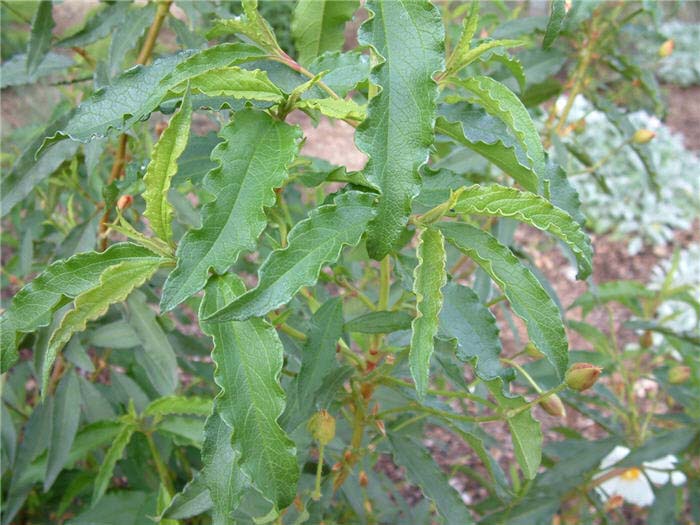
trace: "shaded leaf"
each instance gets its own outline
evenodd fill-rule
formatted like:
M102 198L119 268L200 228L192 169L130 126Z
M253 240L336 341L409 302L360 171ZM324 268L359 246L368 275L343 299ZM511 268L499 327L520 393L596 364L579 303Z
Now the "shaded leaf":
M552 0L550 17L545 30L544 38L542 44L542 48L546 50L551 47L561 31L566 13L565 0Z
M455 338L457 342L457 357L463 361L470 361L473 365L476 373L482 380L489 380L499 377L505 377L507 370L503 368L500 362L500 354L502 350L496 319L487 307L482 304L475 292L469 288L453 282L444 287L444 300L443 307L440 313L440 329L446 336Z
M48 491L67 462L70 451L77 432L80 419L81 394L77 375L71 369L59 382L52 407L51 420L51 430L48 449L48 455L44 480L44 491Z
M507 298L514 312L524 320L531 340L554 367L558 377L562 380L568 364L568 344L559 310L537 279L511 252L488 233L466 224L453 222L438 225L447 240L475 261L499 286Z
M377 334L386 334L401 330L406 330L410 329L413 318L408 313L399 311L375 311L357 317L345 323L344 330L350 332L368 333Z
M44 59L51 46L52 31L55 26L52 14L52 0L40 0L36 11L32 20L31 28L27 50L27 57L26 62L27 74L32 77Z
M92 496L92 504L93 506L100 501L109 485L116 464L121 458L126 447L131 439L136 427L130 423L126 423L121 428L115 437L99 467L98 473L95 478Z

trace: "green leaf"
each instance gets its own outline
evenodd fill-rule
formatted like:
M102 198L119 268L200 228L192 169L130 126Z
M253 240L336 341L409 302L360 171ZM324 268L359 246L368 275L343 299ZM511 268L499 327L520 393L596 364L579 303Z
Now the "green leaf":
M610 302L617 302L625 306L638 315L643 315L640 299L652 299L656 296L656 292L647 288L644 284L639 282L638 281L611 281L597 285L594 289L583 293L572 303L569 309L581 307L584 319L596 306L601 306Z
M579 270L577 278L582 279L588 278L592 270L592 249L589 238L578 223L566 212L554 206L546 199L533 193L521 191L514 188L497 185L484 186L474 185L465 189L459 196L452 209L459 214L473 214L511 218L518 220L555 236L564 242L572 251L576 258Z
M270 25L260 14L257 9L258 0L242 0L242 4L244 15L229 19L221 19L216 21L213 27L207 34L207 38L211 39L234 33L245 36L266 51L270 52L275 55L279 55L280 49L273 31Z
M373 196L358 192L349 192L336 197L333 204L325 205L311 211L308 218L298 223L289 233L287 247L273 251L259 269L258 287L247 292L216 312L211 314L207 320L216 322L262 316L275 309L289 302L302 287L314 285L323 265L334 263L338 258L344 245L354 246L358 243L375 211L372 207Z
M142 415L151 416L178 415L187 415L208 416L212 411L213 406L211 399L200 397L189 397L173 395L173 396L162 397L151 402L144 411Z
M57 388L51 414L51 428L44 481L44 492L48 491L67 462L69 454L77 432L80 419L81 394L77 375L71 369L60 381Z
M276 421L284 410L284 393L279 383L283 360L284 350L275 330L262 319L253 319L248 321L232 321L224 323L202 322L202 329L215 340L212 358L216 364L214 378L220 390L216 401L222 420L233 429L232 444L240 449L240 467L251 479L263 495L279 509L285 508L292 502L296 494L296 486L299 475L294 444ZM243 282L231 273L224 276L214 276L208 283L200 310L200 319L204 319L230 302L244 290ZM217 499L212 493L212 498L216 506Z
M64 71L75 64L74 60L67 56L52 52L48 52L31 77L27 73L27 68L26 64L27 54L18 54L7 60L3 61L0 67L0 89L12 86L17 86L31 83L40 78L59 72Z
M414 281L413 290L416 297L416 304L417 314L412 323L412 333L409 357L410 370L420 399L424 397L429 384L430 366L430 360L434 350L434 338L438 329L438 318L442 305L443 298L441 290L446 282L446 256L443 236L440 231L430 228L420 231L417 252L418 264L414 271Z
M444 300L443 307L440 313L440 331L445 335L457 340L457 356L460 360L472 363L478 377L486 381L499 377L504 377L507 371L502 366L499 359L502 349L495 317L488 308L483 305L474 291L467 287L453 282L444 287Z
M326 98L320 99L302 99L296 102L295 107L302 110L316 110L329 117L335 119L343 120L348 119L358 121L364 120L366 116L366 108L351 100Z
M512 253L509 249L501 244L489 234L467 224L452 222L437 225L447 240L475 261L499 286L508 300L513 311L524 320L531 340L546 357L553 366L559 379L563 379L568 363L568 345L564 328L559 309L535 277Z
M142 347L142 351L136 351L135 356L137 362L142 367L155 390L162 396L171 395L177 387L178 379L177 361L175 352L158 322L154 311L148 306L145 295L137 290L129 296L126 302L129 318L129 323Z
M388 438L395 462L407 470L408 478L419 486L425 495L434 502L440 515L445 518L446 522L451 525L475 523L468 509L457 492L450 485L446 477L439 467L427 452L425 446L410 436L389 431Z
M507 419L508 426L510 431L516 458L526 478L533 479L536 475L540 464L543 438L539 422L534 418L529 410L525 410ZM503 393L503 379L496 379L487 383L488 388L500 407L506 411L517 410L528 402L521 396L512 397Z
M223 420L217 408L205 422L204 439L201 452L203 467L201 474L213 508L213 525L228 525L231 521L231 514L239 504L248 481L238 464L240 457L240 451L232 446L232 429Z
M130 6L128 3L118 2L117 3L105 5L102 10L92 15L78 31L58 41L55 46L64 47L85 46L110 35L112 31L122 23L125 15Z
M31 78L44 59L51 46L52 31L55 26L52 14L52 0L41 0L39 4L32 20L30 35L27 50L27 58L26 63L27 73Z
M339 365L336 356L337 343L343 332L343 322L342 299L337 297L325 302L312 316L307 340L303 348L301 358L301 366L298 374L287 389L288 397L286 409L279 423L290 431L309 418L313 412L319 408L316 404L319 392L326 378L335 373Z
M509 48L521 46L525 44L525 42L520 40L500 40L487 40L481 43L476 47L467 51L459 56L455 57L455 61L451 66L451 70L446 73L448 74L453 74L466 67L478 59L486 53L495 49L504 47Z
M161 520L168 519L184 519L196 516L208 511L214 506L211 498L209 489L204 480L204 469L194 475L192 480L186 484L182 490L173 497L169 504L164 510L160 517ZM207 464L216 466L223 464L222 460L218 462L207 459ZM206 434L202 451L209 447ZM230 441L224 444L230 448ZM206 426L204 431L207 432Z
M478 26L480 5L478 0L472 0L469 13L465 15L462 21L462 30L459 40L452 53L448 59L446 64L445 71L446 75L453 74L459 69L457 65L463 56L469 52L471 47L471 42L476 32Z
M66 344L73 334L85 330L88 321L94 320L104 315L111 304L123 301L133 290L147 281L163 262L161 258L144 258L123 261L106 269L99 278L99 283L76 296L74 306L63 318L59 327L52 336L43 362L42 371L43 384L42 391L45 395L51 368L58 352Z
M443 68L444 29L439 11L426 0L379 2L371 0L365 6L370 12L370 18L360 27L359 42L373 47L380 62L372 69L371 81L382 90L370 100L366 119L358 128L355 136L357 145L369 158L365 171L366 178L382 190L378 213L369 228L367 246L370 257L379 260L395 248L411 211L411 202L420 190L419 169L427 160L433 136L437 87L431 76Z
M153 263L162 261L148 250L130 243L120 243L112 246L103 252L90 252L78 254L66 260L58 261L52 264L31 282L26 285L14 296L8 309L1 318L3 339L2 354L3 371L13 363L12 355L16 355L16 337L14 332L29 333L50 323L54 310L66 303L65 298L72 299L97 285L102 274L107 268L124 262L147 261Z
M145 520L152 521L146 516L153 516L156 511L156 492L149 493L129 490L123 490L106 495L97 506L87 509L75 517L66 522L66 525L145 525Z
M144 178L145 190L143 197L146 203L144 215L149 221L150 227L159 238L166 242L172 242L172 222L173 210L167 198L172 179L178 171L178 160L188 144L192 109L189 91L186 91L180 109L171 119L168 126L162 133L152 152L152 156L147 168Z
M120 460L126 447L130 441L132 436L137 427L132 423L125 423L118 432L111 444L101 463L94 482L91 504L94 506L100 501L107 489L111 480L116 463Z
M521 100L522 100L522 96L526 89L527 80L526 79L525 70L520 60L515 56L510 55L508 52L498 49L494 49L489 52L479 57L479 60L485 63L494 62L498 62L506 68L517 81Z
M583 226L585 222L585 218L581 212L581 204L578 193L571 184L564 169L558 164L548 158L544 177L540 179L540 186L538 193L546 196L556 206L565 211L581 225Z
M526 190L534 192L538 191L538 175L533 169L523 150L511 136L503 123L499 120L486 114L481 110L462 104L449 106L442 111L436 122L436 132L445 135L460 144L474 151L490 161L523 186Z
M344 331L351 332L378 334L386 334L401 330L406 330L410 329L413 318L408 313L400 311L375 311L357 317L345 323Z
M291 24L291 31L298 54L298 63L306 65L326 51L340 51L345 40L344 29L346 22L350 20L359 6L359 0L299 0L295 8Z
M322 72L327 72L323 78L324 83L341 97L344 97L360 83L365 81L368 77L370 72L370 66L368 56L358 51L351 51L346 53L342 53L336 52L332 53L328 52L316 58L307 68L316 75Z
M552 0L550 17L546 28L544 37L541 48L545 50L551 47L561 31L566 13L565 0Z
M470 91L473 95L468 97L468 101L481 105L489 114L502 120L509 128L515 136L519 144L532 165L534 171L540 176L545 173L545 153L537 130L527 110L518 97L504 85L497 81L485 76L475 76L459 82L459 85Z
M119 73L122 69L122 64L128 52L139 44L140 39L151 24L156 13L157 7L155 3L144 6L131 6L126 12L123 20L116 27L113 33L110 41L109 56L109 71L110 77Z
M274 189L282 185L287 176L287 167L292 161L297 152L300 133L297 128L273 119L265 113L251 110L244 110L235 114L232 122L223 128L220 134L224 141L213 150L212 159L220 164L205 177L204 187L217 199L202 208L202 229L188 231L180 242L177 251L178 262L174 271L168 276L161 301L161 308L165 311L171 310L178 304L204 287L210 269L217 273L223 273L237 260L241 253L255 249L258 237L268 223L263 208L275 204Z
M194 94L201 94L212 97L223 96L239 99L249 99L279 103L284 99L281 90L270 81L265 71L243 69L236 66L230 66L212 69L189 78L178 86L172 88L172 93L182 93L188 85Z

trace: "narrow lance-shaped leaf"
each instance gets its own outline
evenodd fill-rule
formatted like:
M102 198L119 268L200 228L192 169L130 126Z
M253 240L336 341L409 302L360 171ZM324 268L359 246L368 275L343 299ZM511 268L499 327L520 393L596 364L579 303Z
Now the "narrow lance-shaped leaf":
M477 30L479 19L479 11L480 5L478 0L472 0L469 13L465 15L462 21L462 31L458 42L447 61L445 69L445 75L450 75L456 72L459 68L459 64L463 56L468 53L471 47L471 42Z
M201 475L208 490L209 501L213 511L213 525L228 525L231 521L230 515L240 503L244 490L248 484L248 480L239 467L240 451L232 446L232 429L223 421L219 412L215 410L206 421L204 429L204 439L201 454L203 466Z
M136 6L132 5L126 12L123 21L116 26L110 42L109 57L109 76L111 77L122 71L122 64L128 52L139 44L139 41L152 22L157 8L156 4L154 3L144 6Z
M274 250L260 267L257 287L239 297L210 316L207 320L216 322L262 316L275 309L289 302L302 287L314 285L323 265L334 263L338 259L343 246L348 245L353 246L357 244L375 212L372 206L374 196L358 192L349 192L336 197L335 203L322 206L312 211L308 218L298 223L289 233L287 248Z
M563 379L568 363L568 343L559 310L537 279L512 253L509 249L501 244L488 233L467 224L452 222L438 225L447 240L475 261L499 286L508 300L514 312L524 320L531 340L546 357L553 366L559 378Z
M316 110L329 117L335 119L343 120L348 119L358 121L362 121L366 116L366 109L352 100L326 98L321 99L303 99L298 101L295 105L296 108L303 110Z
M303 65L307 65L318 56L327 51L340 51L345 40L343 30L346 22L350 20L359 6L359 0L300 0L295 8L291 25L291 29L296 49L298 50L298 62Z
M244 35L263 49L274 54L278 53L280 49L273 31L270 25L260 14L257 9L258 0L242 0L242 4L244 15L227 19L221 19L216 21L213 28L207 34L207 38L214 38L227 35L232 33Z
M507 374L500 362L501 344L495 318L489 309L483 305L474 291L469 288L453 282L445 286L443 307L440 313L440 330L446 336L457 339L457 357L463 361L472 361L477 376L484 380L490 380Z
M203 94L211 97L224 96L239 99L249 99L273 102L280 102L284 99L281 90L270 81L265 71L244 69L234 66L227 67L213 68L190 78L184 83L172 89L174 93L184 92L188 84L193 93Z
M443 108L436 122L436 132L444 135L452 139L456 142L471 149L493 163L529 191L536 192L539 186L537 174L522 149L508 131L505 125L498 119L486 114L481 109L469 107L465 104L458 104Z
M281 419L281 424L290 431L310 417L312 413L320 407L315 406L318 393L325 379L337 372L338 364L336 353L337 344L343 332L343 322L342 299L334 298L325 302L312 316L307 340L302 351L300 371L287 390L288 394L287 407Z
M129 316L129 324L137 338L142 348L136 351L135 356L136 362L142 367L155 390L162 396L171 396L177 387L178 379L177 361L175 352L157 320L155 313L147 304L145 294L137 290L128 297L126 304Z
M172 226L173 208L169 203L167 197L171 182L177 171L178 167L177 161L187 145L189 138L192 109L190 94L187 90L183 99L182 104L178 112L173 116L154 147L151 160L148 165L144 179L146 189L143 195L146 205L144 215L149 221L152 230L163 241L170 242L172 238Z
M421 231L417 251L418 264L415 269L413 290L416 296L417 306L417 315L412 324L412 334L409 357L410 368L419 398L424 398L429 382L430 360L434 350L434 339L438 329L438 316L442 307L442 288L446 282L446 273L445 269L446 257L443 236L439 230L428 228Z
M52 31L55 26L52 14L52 0L41 0L34 15L28 44L26 65L27 69L27 74L31 77L36 71L44 59L51 46Z
M60 326L52 336L44 360L42 370L43 383L42 392L46 393L51 368L58 352L68 341L72 335L85 329L88 321L94 320L104 315L111 304L123 301L136 288L144 283L158 268L162 263L162 259L150 259L125 261L110 267L103 272L97 285L78 295L75 300L74 308L68 312L62 320Z
M474 214L512 218L530 225L554 235L564 242L573 252L577 261L579 270L578 279L584 279L590 275L592 268L592 249L589 238L578 223L566 212L556 207L544 198L533 193L521 191L514 188L497 185L484 186L474 185L463 190L453 208L454 212L460 214Z
M181 396L173 395L159 398L150 403L143 412L144 415L153 416L176 415L189 415L206 416L212 413L212 400L207 398L188 396Z
M506 418L509 427L516 457L526 478L533 479L536 475L541 460L542 442L542 431L539 423L532 415L530 410L524 410L514 416ZM527 403L522 396L511 397L503 393L503 383L501 379L497 379L486 384L500 407L506 410L506 414L510 411L517 410Z
M485 76L475 76L459 82L461 86L469 90L473 95L468 98L469 102L474 102L482 106L490 114L500 119L509 126L530 161L535 172L542 178L545 171L545 154L538 132L527 110L517 96L504 85L497 81Z
M273 502L278 510L288 506L294 498L299 474L296 461L294 445L277 421L284 409L284 394L279 382L283 361L284 350L275 330L262 319L254 319L247 321L231 321L224 323L201 322L203 330L214 339L213 359L216 364L215 381L221 389L216 402L221 418L233 431L232 444L240 449L240 466L266 498ZM245 288L241 280L232 274L213 277L207 286L200 310L200 319L204 319L243 292Z
M561 31L566 13L565 0L552 0L550 17L545 31L545 35L542 44L542 48L546 50L551 47Z
M382 90L370 101L366 119L356 131L356 144L369 158L365 171L366 178L380 188L381 194L377 216L370 225L367 246L370 256L375 259L381 259L394 249L411 211L411 202L420 190L419 169L427 160L433 136L437 87L432 77L435 72L443 69L444 30L439 11L426 0L380 2L369 0L365 6L371 12L369 20L362 25L359 35L360 43L370 45L375 49L379 63L372 70L371 81Z
M104 458L101 463L96 477L95 478L91 502L93 506L102 498L108 487L114 471L116 464L121 458L127 445L130 441L133 434L136 429L135 425L131 423L125 423L121 428L111 444Z
M389 442L393 456L397 464L406 468L408 478L419 486L425 495L434 502L440 515L445 519L447 524L464 525L475 523L467 507L461 499L457 491L449 484L447 479L439 467L426 451L424 445L407 435L389 431Z
M47 491L53 484L57 477L68 461L68 457L76 435L80 419L80 406L81 396L78 378L74 371L70 370L60 381L57 388L51 414L51 428L44 481L44 490Z
M169 310L204 287L211 268L215 273L223 273L236 261L241 253L255 249L257 239L268 222L263 208L271 206L275 203L274 189L282 185L287 175L287 167L297 153L297 143L300 133L297 128L273 119L265 113L251 110L246 110L236 113L232 122L223 128L219 135L225 140L212 151L212 159L220 164L205 177L204 187L217 199L201 208L202 229L188 231L179 244L177 252L178 261L175 269L169 276L164 287L161 306L164 311Z
M68 259L55 262L32 281L23 287L13 298L9 308L1 318L2 328L2 355L3 371L14 363L16 356L16 333L29 333L50 323L54 310L65 303L65 298L71 299L97 285L103 272L108 268L126 261L149 260L153 262L162 260L144 248L130 243L120 243L112 246L103 252L80 253Z

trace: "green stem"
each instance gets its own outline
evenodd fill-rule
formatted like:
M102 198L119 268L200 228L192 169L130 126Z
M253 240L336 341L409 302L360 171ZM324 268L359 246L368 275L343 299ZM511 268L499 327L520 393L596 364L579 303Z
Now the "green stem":
M323 444L319 444L319 454L317 468L316 472L315 489L312 495L312 499L316 501L321 500L321 481L323 468L324 458L324 451L325 447Z
M378 310L387 310L389 302L390 287L391 263L388 255L381 261L380 272L380 288L378 306Z
M471 400L489 407L495 410L499 408L497 405L481 397L471 393L446 390L432 389L428 389L427 392L430 395L454 398L462 398ZM391 376L384 376L379 379L379 382L388 386L396 386L413 388L415 386L411 383Z
M156 468L161 482L171 497L174 495L175 491L166 467L164 464L156 446L151 432L147 432L145 435L147 439L150 451L155 463Z
M410 411L418 411L433 415L449 420L455 420L469 422L487 422L504 420L505 416L502 414L497 414L485 416L470 416L459 414L457 414L416 404L409 404L379 412L375 417L378 419L384 419L385 416L397 413L404 413Z

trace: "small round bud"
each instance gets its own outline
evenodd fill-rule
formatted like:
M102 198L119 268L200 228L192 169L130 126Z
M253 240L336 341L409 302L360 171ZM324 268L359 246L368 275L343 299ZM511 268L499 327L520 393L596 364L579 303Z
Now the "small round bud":
M323 446L327 445L335 436L335 432L336 422L334 417L325 410L321 410L315 413L310 419L307 426L314 439Z
M123 195L118 199L117 204L117 208L121 211L122 211L130 207L133 203L133 197L130 195Z
M663 58L667 57L673 53L675 45L674 39L667 39L659 48L658 53L659 57Z
M653 345L653 335L651 331L647 330L641 335L639 342L641 347L647 349L652 347Z
M555 394L554 394L540 401L540 405L544 411L553 416L562 418L566 416L566 411L563 403L559 397Z
M366 487L368 484L368 478L367 473L363 470L361 470L358 477L359 481L359 485L362 487Z
M634 134L632 138L632 142L639 144L645 144L649 142L655 138L656 133L650 130L646 129L638 129Z
M678 365L673 367L669 370L668 379L671 384L680 384L685 383L689 379L691 374L691 370L689 366L682 365Z
M569 368L565 375L565 381L568 387L574 390L583 391L593 386L602 372L602 368L596 366L589 363L576 363Z
M538 349L534 343L530 342L525 346L524 350L527 355L535 359L540 359L544 357L544 354Z

